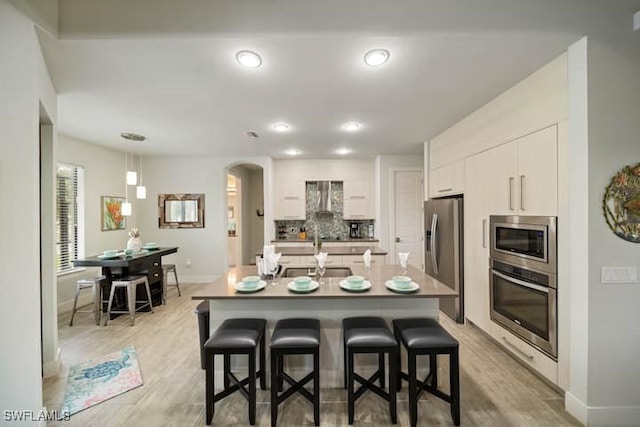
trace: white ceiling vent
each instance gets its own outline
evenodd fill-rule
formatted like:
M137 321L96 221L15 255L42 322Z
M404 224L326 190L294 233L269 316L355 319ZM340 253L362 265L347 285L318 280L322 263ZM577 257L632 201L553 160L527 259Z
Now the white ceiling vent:
M257 132L253 131L244 131L245 135L252 139L254 139L259 138L259 134Z

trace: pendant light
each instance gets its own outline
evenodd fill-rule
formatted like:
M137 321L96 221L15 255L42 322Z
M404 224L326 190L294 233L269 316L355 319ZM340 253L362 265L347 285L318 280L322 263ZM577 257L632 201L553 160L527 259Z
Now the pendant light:
M122 203L121 212L123 216L131 216L132 212L132 206L128 199L128 185L137 185L137 172L134 170L129 170L129 148L128 141L139 142L146 140L145 136L133 133L121 133L121 137L125 139L126 148L125 163L126 176L125 191L125 202ZM131 166L133 166L133 155L131 155ZM146 189L144 189L144 198L146 198Z
M146 188L142 183L142 164L140 156L138 156L138 162L139 166L138 168L139 172L138 177L139 175L139 182L136 188L136 198L139 199L146 199Z

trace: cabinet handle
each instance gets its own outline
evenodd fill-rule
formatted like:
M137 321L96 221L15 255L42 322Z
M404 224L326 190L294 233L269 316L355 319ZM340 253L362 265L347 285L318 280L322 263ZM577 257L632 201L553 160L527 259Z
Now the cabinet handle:
M510 347L513 350L518 353L522 356L531 361L535 360L534 359L534 356L528 354L521 350L513 344L507 340L507 338L503 336L502 338L506 345Z
M159 267L159 263L158 262L154 262L153 265L157 267L158 265Z
M451 191L454 189L451 188L443 188L445 189L440 189L436 191L440 193Z
M524 183L525 175L523 174L524 175L520 175L520 207L523 212L525 210L524 201Z
M486 239L486 227L487 221L488 220L484 219L482 221L482 244L483 248L487 248Z
M298 216L292 215L285 215L284 218L294 219L298 219Z
M298 200L301 199L297 196L286 196L285 195L284 200Z
M367 198L363 195L358 196L354 195L349 197L349 198L353 200L354 199L363 200Z
M509 177L509 210L513 211L514 210L513 205L513 195L512 188L513 190L514 177Z
M159 273L154 273L154 277L157 277L155 278L159 277Z

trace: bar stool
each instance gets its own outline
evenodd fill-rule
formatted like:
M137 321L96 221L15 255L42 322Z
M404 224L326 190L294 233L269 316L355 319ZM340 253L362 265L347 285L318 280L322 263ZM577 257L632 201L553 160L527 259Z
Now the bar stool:
M199 339L200 354L201 364L201 369L205 369L206 365L205 360L205 350L204 346L210 335L210 305L208 299L198 304L194 311L196 313L198 321Z
M162 296L163 300L163 304L166 304L166 299L168 283L168 274L172 271L175 279L175 285L171 285L176 287L178 292L178 296L181 296L177 274L176 268L175 264L162 264L163 276L163 292Z
M264 370L265 360L265 332L266 320L262 319L242 318L226 319L204 345L205 349L206 368L205 372L206 396L205 400L206 408L206 424L210 425L213 419L216 402L239 390L249 402L249 423L255 426L256 404L256 376L260 381L260 389L266 389L266 378ZM248 377L240 380L230 371L231 355L248 355ZM215 379L215 354L220 354L224 356L223 379L224 389L215 395L214 391ZM256 349L259 344L259 367L256 371ZM248 383L248 392L245 387Z
M363 395L366 390L370 390L389 402L390 417L393 424L397 424L397 410L396 395L399 345L384 319L379 317L355 317L343 319L344 369L345 388L348 388L348 415L349 425L353 424L354 418L354 408L356 400ZM355 372L355 354L378 353L378 370L367 380ZM385 392L385 354L389 354L389 391ZM361 385L357 391L354 388L357 380ZM373 383L377 380L379 381L380 387Z
M443 400L450 403L452 417L455 425L460 426L460 402L458 341L447 332L435 319L426 318L393 319L394 333L398 341L402 343L407 350L408 360L408 373L401 372L398 381L398 389L400 389L401 379L409 380L409 400L410 422L412 427L417 426L417 402L422 392L426 391ZM437 370L437 354L445 354L449 356L450 366L450 393L449 396L438 389ZM417 379L416 361L418 355L429 355L430 369L428 376L422 381Z
M271 353L271 426L276 427L278 406L297 391L314 405L314 424L319 427L320 403L320 372L319 359L320 337L320 322L316 319L300 318L280 319L276 324L272 334L270 347ZM284 371L284 356L293 354L309 354L313 356L313 371L297 382ZM308 391L303 386L313 379L313 394ZM286 391L282 392L284 380L291 386Z
M153 309L148 279L146 275L139 275L135 276L129 276L112 281L107 311L107 315L104 324L106 326L110 318L111 314L121 314L128 313L130 318L130 324L133 326L136 311L148 306L153 314ZM116 311L112 310L112 306L115 293L117 288L126 288L128 311L121 311L123 310ZM147 301L136 301L136 290L138 285L144 285L147 297ZM136 308L136 303L142 303L142 306Z
M101 305L102 299L101 295L103 286L106 284L106 280L104 276L97 276L97 277L81 279L77 281L76 290L72 312L72 315L68 326L73 326L73 322L76 312L93 312L94 314L96 325L100 324L101 313L102 309ZM77 306L79 295L81 291L91 289L93 296L93 303L85 305L79 308ZM84 308L91 305L94 308L90 310L84 310Z

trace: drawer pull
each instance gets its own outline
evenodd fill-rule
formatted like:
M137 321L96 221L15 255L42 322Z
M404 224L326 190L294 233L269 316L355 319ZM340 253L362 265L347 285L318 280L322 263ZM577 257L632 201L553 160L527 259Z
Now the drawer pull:
M158 265L159 267L159 263L158 262L154 262L153 265L157 267Z
M362 200L366 199L366 196L362 195L358 196L359 195L353 195L349 197L350 199L355 200Z
M508 346L513 350L518 353L522 356L531 361L535 360L534 359L534 356L528 354L521 350L513 344L509 342L507 338L503 336L502 338L505 343Z
M451 188L443 188L445 189L441 189L437 190L439 193L448 192L454 190Z
M159 273L154 273L154 275L153 273L154 277L159 277Z

